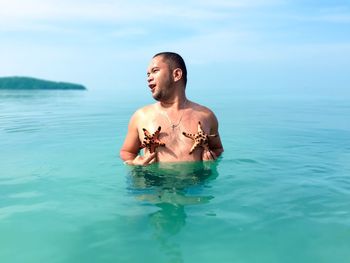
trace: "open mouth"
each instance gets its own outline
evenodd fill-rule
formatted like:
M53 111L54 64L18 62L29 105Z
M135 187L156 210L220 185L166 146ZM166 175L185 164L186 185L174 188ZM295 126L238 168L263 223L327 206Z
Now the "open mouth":
M152 92L153 92L156 86L155 84L150 84L148 85Z

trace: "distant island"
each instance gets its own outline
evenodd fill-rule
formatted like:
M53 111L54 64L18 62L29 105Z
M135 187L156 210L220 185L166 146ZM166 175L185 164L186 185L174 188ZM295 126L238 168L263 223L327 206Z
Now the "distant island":
M38 79L30 77L19 77L15 76L17 77L0 77L0 90L56 90L86 90L86 89L83 85L63 82L57 82L45 80Z

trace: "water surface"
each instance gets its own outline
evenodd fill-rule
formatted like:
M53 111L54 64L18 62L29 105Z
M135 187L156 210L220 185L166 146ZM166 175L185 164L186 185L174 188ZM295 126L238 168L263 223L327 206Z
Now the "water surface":
M117 154L124 138L128 121L134 110L150 100L92 91L0 91L0 262L217 262L348 262L350 258L350 142L350 103L348 98L332 98L292 96L238 96L222 93L213 98L205 96L191 98L212 107L220 122L220 132L225 148L224 156L214 163L176 164L165 164L134 168L123 165Z

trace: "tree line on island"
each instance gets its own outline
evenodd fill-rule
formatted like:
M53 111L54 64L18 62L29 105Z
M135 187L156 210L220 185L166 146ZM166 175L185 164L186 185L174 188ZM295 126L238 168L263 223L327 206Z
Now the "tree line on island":
M69 83L65 82L58 82L45 80L29 77L19 77L15 76L17 77L0 77L0 90L2 89L13 90L86 90L86 87L80 84Z

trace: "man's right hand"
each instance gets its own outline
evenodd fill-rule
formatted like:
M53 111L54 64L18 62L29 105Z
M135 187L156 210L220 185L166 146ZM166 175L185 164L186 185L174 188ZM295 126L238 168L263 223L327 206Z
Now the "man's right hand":
M136 156L136 158L132 160L128 160L124 162L124 164L131 165L137 165L144 166L149 165L155 162L156 158L156 152L153 153L147 156L139 156L141 155Z

